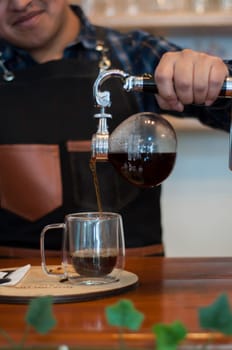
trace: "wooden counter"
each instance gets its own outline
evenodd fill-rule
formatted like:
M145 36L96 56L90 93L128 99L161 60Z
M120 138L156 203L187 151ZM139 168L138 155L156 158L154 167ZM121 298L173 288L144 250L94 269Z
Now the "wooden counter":
M136 308L145 314L145 320L142 325L141 329L138 333L128 332L125 336L127 343L134 346L146 346L153 349L154 339L150 329L153 324L159 322L169 323L178 320L182 321L189 331L188 342L203 342L208 335L202 332L198 325L197 308L211 304L222 293L227 293L232 303L232 258L144 258L127 257L126 270L136 273L139 278L139 286L123 294L91 301L60 304L54 304L54 313L57 320L57 326L47 335L39 335L32 331L27 344L37 344L41 345L50 344L56 345L60 344L77 345L108 345L112 347L117 345L118 334L116 329L107 325L104 312L105 307L114 303L123 298L131 299ZM8 304L0 304L0 328L4 328L8 332L16 339L21 339L22 331L25 327L24 314L28 305ZM26 264L39 265L39 260L26 258L21 260L7 259L0 259L1 268ZM218 334L215 338L215 342L223 344L232 343L232 338L222 336ZM0 334L0 346L5 344L4 339Z

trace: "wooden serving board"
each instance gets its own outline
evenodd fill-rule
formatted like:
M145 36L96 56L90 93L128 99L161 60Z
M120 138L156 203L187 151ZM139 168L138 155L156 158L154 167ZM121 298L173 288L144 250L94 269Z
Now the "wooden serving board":
M52 295L54 299L54 303L63 303L83 301L91 300L107 296L119 294L128 290L134 287L138 284L138 276L131 272L125 271L121 273L119 281L107 284L94 286L92 285L87 286L83 285L74 285L68 281L60 283L60 277L56 276L47 276L42 270L41 266L32 266L31 268L21 281L16 286L8 286L0 285L0 303L4 303L25 304L35 297ZM57 270L57 267L50 266L50 270Z

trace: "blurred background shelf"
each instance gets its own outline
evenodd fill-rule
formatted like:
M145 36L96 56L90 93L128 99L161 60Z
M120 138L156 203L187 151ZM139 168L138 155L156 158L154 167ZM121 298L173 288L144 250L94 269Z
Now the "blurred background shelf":
M232 0L175 0L148 0L72 0L71 2L81 5L92 22L99 25L109 26L113 28L126 30L135 28L148 29L152 31L161 29L194 28L215 28L218 30L226 29L228 31L232 32Z
M219 13L217 12L213 12L202 14L195 14L187 12L179 12L171 13L167 12L162 14L144 14L142 13L138 15L124 15L126 14L111 16L104 16L97 14L90 17L93 23L100 25L108 26L119 29L128 29L141 28L153 30L161 29L188 28L192 30L194 28L206 28L210 29L214 28L218 30L226 29L227 31L232 32L232 12L227 13L223 12Z

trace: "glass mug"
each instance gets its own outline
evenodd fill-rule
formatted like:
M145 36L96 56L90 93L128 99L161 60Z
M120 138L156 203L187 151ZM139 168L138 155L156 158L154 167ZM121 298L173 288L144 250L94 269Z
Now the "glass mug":
M124 268L125 258L125 249L123 225L121 215L116 213L106 212L83 212L66 215L64 223L46 225L41 233L41 247L42 269L48 275L54 275L47 266L46 261L45 236L48 230L63 228L63 233L62 264L64 272L59 275L75 284L90 285L97 285L115 282L119 280L120 274Z

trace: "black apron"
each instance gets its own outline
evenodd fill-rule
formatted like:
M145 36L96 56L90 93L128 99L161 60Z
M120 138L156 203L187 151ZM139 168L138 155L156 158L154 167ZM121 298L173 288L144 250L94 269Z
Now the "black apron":
M11 82L0 81L0 116L1 120L0 141L0 245L39 248L39 239L42 228L48 223L63 222L65 214L82 211L93 211L98 210L92 175L89 166L89 161L91 156L90 141L97 128L97 121L92 117L97 111L94 105L92 87L98 73L98 62L90 65L82 60L74 59L60 60L37 65L29 69L15 73L15 79ZM119 176L109 162L97 163L97 170L100 186L103 210L122 213L124 226L126 246L131 247L145 246L161 242L160 201L160 186L153 189L141 189L134 187ZM112 105L109 112L114 116L109 123L110 133L122 120L139 111L134 96L123 91L120 83L116 78L105 83L110 85ZM49 234L47 242L47 249L60 249L60 234Z

